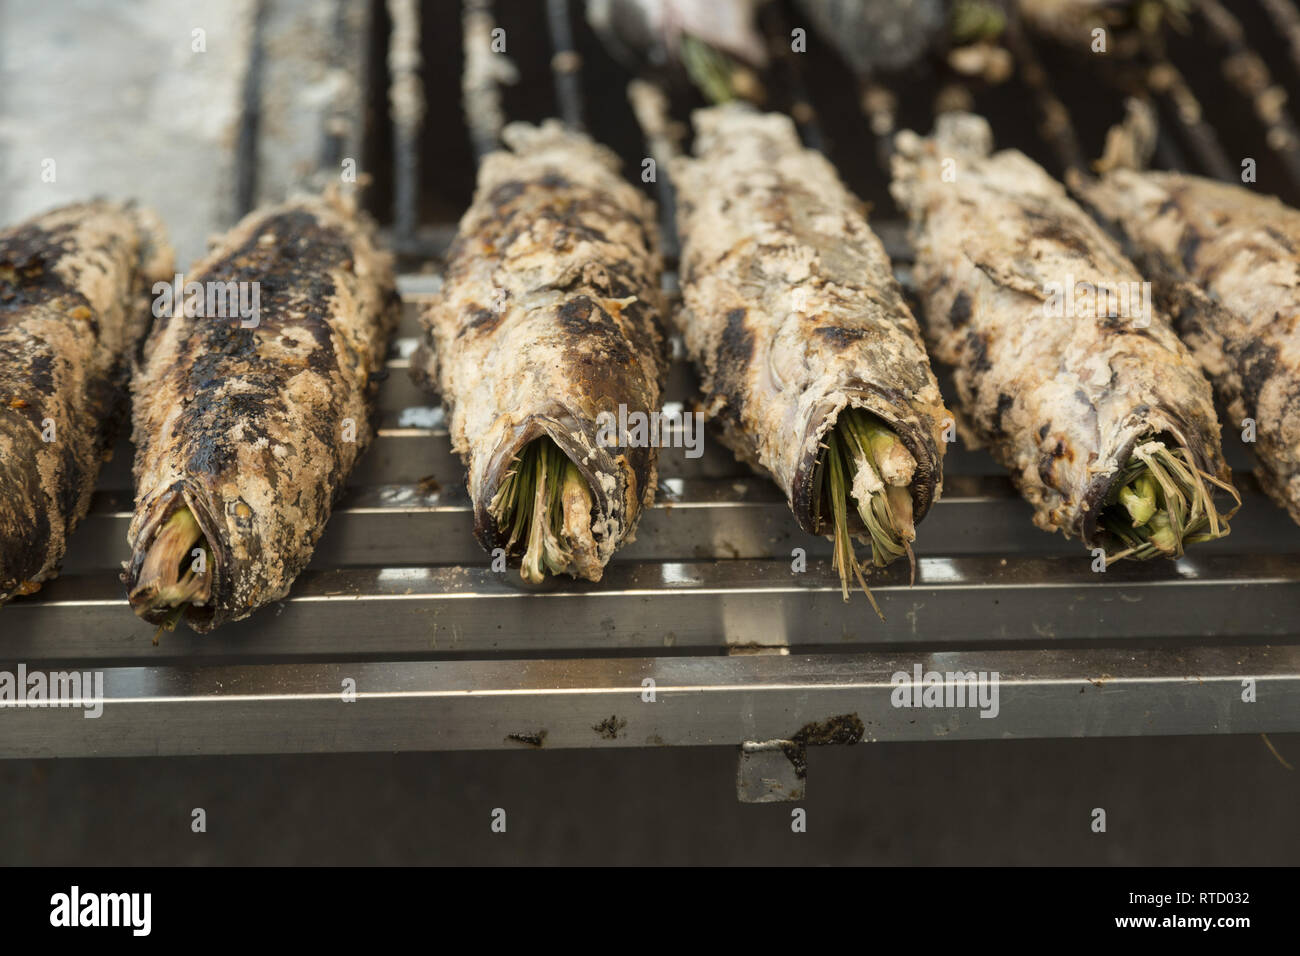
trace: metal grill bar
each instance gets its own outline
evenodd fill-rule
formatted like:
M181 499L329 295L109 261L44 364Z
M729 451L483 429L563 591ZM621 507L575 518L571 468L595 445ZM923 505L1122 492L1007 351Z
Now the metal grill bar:
M838 579L827 561L810 560L804 573L792 573L791 561L615 561L600 584L561 581L536 589L520 584L517 573L493 573L482 558L464 566L355 568L304 572L287 600L209 638L178 631L151 645L152 630L133 617L115 574L68 576L46 586L39 601L16 602L7 611L6 660L78 661L78 667L121 659L196 657L253 661L290 655L322 658L483 654L513 655L577 651L596 653L745 646L853 648L891 643L916 647L990 645L1050 648L1065 641L1111 644L1148 639L1183 648L1200 639L1251 636L1252 640L1295 641L1294 607L1300 606L1300 559L1293 555L1257 556L1248 562L1231 555L1202 555L1166 569L1142 563L1097 574L1076 557L920 556L915 586L908 587L906 569L888 568L872 577L872 589L887 620L880 622L863 600L841 601Z
M1201 105L1176 67L1161 53L1147 72L1149 86L1172 115L1185 136L1202 167L1209 176L1222 180L1234 179L1234 166L1229 160L1214 129L1205 122Z
M1280 32L1285 36L1292 61L1300 70L1300 12L1291 0L1260 0L1269 16Z
M1017 63L1021 77L1035 99L1040 115L1040 122L1037 128L1040 135L1054 150L1063 168L1083 170L1086 166L1068 109L1052 90L1046 73L1027 34L1014 22L1006 29L1006 41Z
M769 55L773 58L777 73L788 99L788 111L798 127L805 145L820 152L826 152L826 138L802 75L802 65L791 47L791 30L779 4L767 4L759 11L759 24L767 42Z
M1165 652L1100 649L1081 651L1004 650L955 655L858 654L549 661L279 664L235 667L194 665L114 668L104 671L105 702L99 719L86 720L81 709L16 709L4 714L6 733L0 740L0 756L19 757L489 749L715 745L747 740L788 739L833 725L849 741L1055 737L1287 732L1300 731L1300 654L1294 649L1204 647L1173 656ZM983 719L979 707L919 710L894 706L894 674L911 675L916 664L943 672L970 668L1000 675L996 719ZM1242 682L1255 683L1257 703L1243 702ZM356 682L356 701L343 702L346 681Z
M643 135L647 147L656 165L655 180L660 229L661 251L666 261L675 262L679 254L679 246L675 228L676 200L675 191L668 173L668 165L671 159L679 154L685 131L684 126L673 121L670 115L667 91L660 85L643 80L633 80L628 87L628 100Z
M663 478L655 506L646 513L635 541L619 553L628 559L669 561L790 558L795 547L814 557L830 557L830 544L824 539L805 535L792 525L786 502L768 478L747 475L735 477ZM418 482L357 487L340 502L312 562L318 568L363 565L486 564L487 558L472 537L473 513L460 478L463 470L448 455L436 493L423 492ZM970 555L981 554L1058 555L1088 567L1093 558L1080 542L1038 530L1031 524L1032 512L1004 476L954 476L946 482L945 495L919 529L915 550L920 555ZM65 572L73 573L119 567L129 556L125 544L132 503L130 492L102 492L94 498L83 544L64 561ZM1297 541L1277 534L1271 520L1271 504L1250 483L1243 499L1250 510L1234 520L1231 536L1198 546L1196 554L1250 554L1243 567L1252 569L1259 554L1288 554ZM421 435L413 440L429 444L446 442L444 436Z
M1285 109L1286 92L1274 83L1263 58L1251 48L1239 21L1218 0L1200 0L1198 7L1207 22L1209 36L1225 48L1228 54L1222 64L1222 74L1241 94L1250 100L1257 119L1265 127L1267 144L1282 160L1293 182L1300 185L1300 133Z
M424 91L421 78L422 60L420 41L420 10L417 0L387 0L387 7L392 24L388 55L388 66L390 78L390 114L392 119L394 160L394 232L399 242L408 242L413 239L416 230L419 192L419 142L425 107Z
M565 125L571 129L581 131L585 129L581 82L581 58L575 48L569 16L568 0L547 0L547 21L553 55L551 63L560 115Z
M516 77L513 66L503 53L495 53L492 48L496 24L493 17L491 0L464 0L462 20L462 45L464 61L462 76L462 103L468 133L476 162L499 147L501 131L506 123L499 86L500 82L513 82Z
M261 99L264 68L263 38L267 14L266 5L262 0L254 0L251 12L252 25L248 55L248 66L243 80L241 111L235 155L234 211L236 219L245 216L255 205L257 186L257 149L261 115Z

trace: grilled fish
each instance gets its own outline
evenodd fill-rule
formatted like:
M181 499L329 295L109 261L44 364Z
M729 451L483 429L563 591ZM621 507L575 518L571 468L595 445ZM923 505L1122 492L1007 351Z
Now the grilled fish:
M87 512L94 483L125 411L129 365L148 321L148 294L154 282L172 277L172 253L161 225L152 214L133 206L97 201L66 206L0 233L0 602L34 591L57 573L69 535Z
M1142 170L1155 142L1150 117L1137 105L1130 122L1112 132L1100 180L1081 177L1071 184L1086 204L1103 222L1117 232L1169 302L1177 329L1205 368L1238 428L1253 419L1256 432L1257 477L1265 491L1300 523L1300 211L1252 190L1191 175Z
M631 69L639 72L644 66L661 67L679 55L683 37L694 37L716 49L757 65L765 65L767 56L763 40L756 27L756 0L586 0L586 16L589 24L609 50Z
M790 118L729 105L695 112L696 158L677 157L670 170L678 192L683 306L679 319L690 355L700 370L709 415L721 425L723 439L739 458L770 473L785 494L799 526L809 534L836 534L836 557L843 574L855 569L848 534L869 534L878 565L909 551L913 523L922 519L941 491L946 411L917 326L894 279L888 257L830 163L820 154L802 147ZM859 417L878 439L879 455L859 446L845 425ZM856 505L861 520L842 528L828 493L842 493L848 511ZM884 511L880 537L871 527ZM836 458L841 443L847 444L847 459Z
M817 31L831 43L857 75L864 76L879 71L899 70L919 60L930 47L939 45L950 20L949 4L942 0L874 0L870 4L856 0L797 0L798 7Z
M476 194L450 251L442 291L423 317L426 339L412 360L414 377L449 407L452 446L466 463L477 537L486 550L502 549L532 582L551 572L598 580L616 549L631 538L644 508L652 503L657 481L657 448L608 431L609 417L626 420L658 413L666 362L660 286L661 264L652 202L620 176L616 155L552 120L539 127L511 123L502 134L510 149L489 154L480 167Z
M370 413L388 339L400 311L390 257L375 247L372 226L358 215L350 198L333 194L299 199L248 215L192 270L193 296L187 290L171 312L160 316L147 342L143 367L133 382L136 506L128 534L132 554L123 575L133 609L149 622L173 627L180 618L201 634L282 597L309 560L347 475L371 438ZM231 294L255 290L256 314L212 314L213 289Z
M993 154L991 129L979 116L944 114L930 139L905 130L896 137L892 192L911 219L918 280L934 355L952 367L969 438L988 445L1035 509L1035 524L1105 549L1108 559L1181 554L1184 544L1226 533L1226 522L1209 500L1214 487L1230 489L1209 385L1163 313L1150 303L1149 287L1113 241L1066 194L1064 188L1023 154L1009 150Z

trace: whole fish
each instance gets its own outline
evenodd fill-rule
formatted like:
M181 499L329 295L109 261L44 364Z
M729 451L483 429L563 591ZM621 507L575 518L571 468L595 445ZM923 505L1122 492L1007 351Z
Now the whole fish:
M1155 136L1151 115L1134 102L1129 122L1112 132L1100 179L1079 177L1072 185L1090 210L1117 233L1170 300L1177 330L1202 364L1239 429L1254 428L1257 479L1268 494L1300 523L1300 211L1253 189L1180 173L1147 171L1141 168L1150 158Z
M992 152L992 133L982 117L956 113L942 115L932 138L905 131L896 137L892 192L911 219L917 278L934 355L952 367L969 437L988 446L1035 509L1034 523L1105 550L1107 559L1181 555L1184 545L1228 533L1226 521L1210 498L1215 488L1230 490L1209 383L1152 298L1150 288L1117 246L1044 170L1018 151Z
M324 197L304 197L248 215L195 267L147 339L144 364L133 382L136 504L128 535L132 554L122 574L133 609L148 622L173 627L181 619L203 633L283 597L308 562L348 474L370 439L373 398L399 308L390 257L375 246L372 224L358 214L350 198L332 192Z
M844 187L824 155L802 147L790 118L729 105L695 112L695 158L676 158L670 170L678 192L683 306L679 319L690 355L700 370L709 413L721 424L724 439L742 460L768 471L785 494L800 528L811 534L835 534L837 563L847 592L850 571L856 572L849 535L868 538L878 566L909 552L914 529L941 492L945 426L949 418L915 321L894 278L888 256L863 217L859 201ZM841 520L856 510L849 526Z
M657 447L644 436L620 434L612 422L645 421L658 413L666 363L660 286L661 264L652 202L620 175L618 158L607 149L551 120L540 127L511 123L502 134L509 148L489 154L480 166L476 194L450 251L441 292L422 318L427 337L411 363L418 382L439 393L449 410L452 446L466 463L477 537L487 551L502 550L532 582L559 572L598 581L615 550L631 539L643 510L652 503L657 481Z
M172 277L172 253L160 222L150 213L135 206L98 201L65 206L0 233L0 602L32 592L57 573L69 535L88 510L92 489L126 410L128 370L149 315L149 293L154 281Z
M639 71L644 66L662 68L680 56L683 37L692 37L716 50L735 56L748 63L763 65L767 59L763 38L756 25L756 10L761 0L586 0L586 17L593 30L611 52L631 69Z
M927 50L940 45L950 21L949 4L944 0L805 0L797 0L798 9L809 19L815 30L831 43L857 75L864 76L879 71L899 70L919 60Z

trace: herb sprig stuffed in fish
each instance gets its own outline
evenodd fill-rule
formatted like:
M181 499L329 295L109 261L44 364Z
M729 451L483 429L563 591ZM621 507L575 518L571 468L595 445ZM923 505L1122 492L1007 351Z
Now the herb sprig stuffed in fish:
M671 167L678 194L678 231L682 241L682 327L688 350L700 370L710 414L721 424L724 439L742 460L768 471L783 491L802 530L832 537L845 600L854 577L869 594L852 542L855 536L870 544L876 567L910 554L915 527L941 493L944 425L949 420L915 320L903 299L885 251L825 156L801 146L792 121L783 115L758 113L740 105L697 111L695 158L678 158Z
M609 416L629 419L658 413L666 360L661 322L660 261L652 202L622 177L615 154L553 121L539 127L511 124L502 135L509 148L487 155L479 170L477 191L450 252L442 292L423 317L427 338L412 362L417 379L440 394L449 411L452 446L466 463L477 537L486 550L503 549L530 582L561 573L597 581L616 550L629 540L655 493L657 449L644 441L611 442L605 426Z

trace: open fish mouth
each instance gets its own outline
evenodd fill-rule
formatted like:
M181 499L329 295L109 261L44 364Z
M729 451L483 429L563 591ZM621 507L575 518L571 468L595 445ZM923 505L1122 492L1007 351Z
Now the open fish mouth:
M142 545L137 547L123 575L132 609L144 620L159 627L155 642L162 630L172 631L183 620L195 625L211 620L213 613L212 602L217 590L221 560L212 544L202 509L186 489L179 488L156 505L159 516L145 532Z
M819 530L830 524L834 543L833 566L839 573L843 598L848 602L853 579L860 586L883 621L883 615L868 586L852 543L857 532L864 531L871 548L871 565L884 567L906 554L914 578L916 566L911 544L916 538L911 484L917 468L916 461L898 436L882 420L859 408L846 407L825 435L824 449L816 472L815 517Z
M1160 557L1181 558L1187 545L1228 536L1230 520L1241 506L1241 497L1233 486L1202 470L1185 447L1169 447L1165 442L1152 439L1135 447L1125 467L1116 475L1098 520L1099 544L1106 551L1106 565L1125 558L1144 560ZM1215 489L1228 493L1236 504L1222 515L1214 499Z
M636 474L615 448L601 446L588 422L558 408L550 413L533 415L491 454L485 488L476 502L476 534L486 550L502 549L527 582L538 584L549 574L562 574L599 582L608 561L639 520L646 491L638 486Z
M503 478L489 506L490 512L505 540L506 553L516 553L522 548L521 576L529 583L540 584L548 574L568 574L575 577L600 577L602 568L592 530L593 496L589 485L576 465L551 438L543 436L531 440L513 461Z

